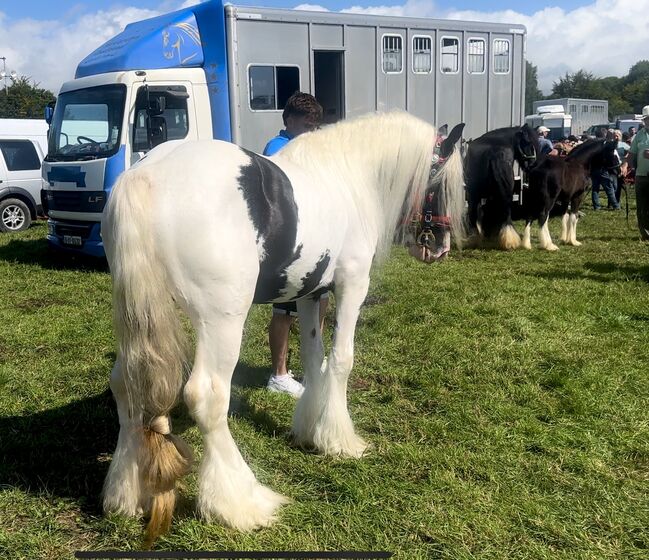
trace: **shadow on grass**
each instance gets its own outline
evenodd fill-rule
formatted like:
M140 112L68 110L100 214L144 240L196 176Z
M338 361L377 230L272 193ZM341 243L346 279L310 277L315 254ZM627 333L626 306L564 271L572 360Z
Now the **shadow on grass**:
M99 395L79 400L57 408L20 416L0 417L0 487L15 487L34 494L46 494L75 500L82 511L90 515L101 514L101 494L103 482L107 472L110 458L116 445L119 427L116 407L110 391L106 390ZM233 395L230 407L230 414L247 418L263 433L272 435L284 429L271 414L239 395ZM266 384L266 370L239 364L235 373L235 384L241 387L260 387ZM182 404L171 413L175 433L180 434L195 424Z
M27 415L0 418L0 486L14 486L31 493L45 493L64 498L73 498L82 510L93 515L100 512L100 494L108 466L108 455L113 452L118 432L118 419L112 396L108 390L98 395L76 401L61 407Z
M90 272L108 272L107 260L78 255L50 248L43 232L43 238L35 239L10 239L6 244L0 245L0 261L24 264L35 265L45 269L58 270L72 269ZM38 223L32 228L45 228L45 224Z
M645 265L629 266L619 265L615 263L605 262L585 262L583 267L575 270L557 269L542 271L536 270L527 274L530 276L554 280L562 279L566 280L585 279L603 283L623 281L641 281L649 284L649 266Z

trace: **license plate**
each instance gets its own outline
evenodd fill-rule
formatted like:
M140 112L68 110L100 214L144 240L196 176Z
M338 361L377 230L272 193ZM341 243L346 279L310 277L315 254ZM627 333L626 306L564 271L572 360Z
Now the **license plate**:
M82 238L79 236L73 236L65 235L63 238L63 243L66 245L77 246L81 246L82 244Z

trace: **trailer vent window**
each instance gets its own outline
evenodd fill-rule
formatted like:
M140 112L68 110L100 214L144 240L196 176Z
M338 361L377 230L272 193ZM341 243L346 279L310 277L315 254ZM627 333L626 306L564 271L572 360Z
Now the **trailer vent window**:
M459 70L459 41L457 38L449 37L441 37L441 73L457 73Z
M497 39L493 41L493 54L494 74L507 74L510 70L510 44L509 40Z
M577 105L573 104L570 104L569 107L569 111L572 115L573 114L577 112Z
M413 72L417 74L426 74L431 72L432 68L432 42L431 37L414 36L413 39Z
M249 96L250 108L255 111L276 110L283 110L288 98L294 93L300 90L299 68L295 66L264 66L258 65L249 67Z
M400 73L402 69L403 54L402 47L402 37L399 35L384 35L383 38L382 65L384 73Z
M584 113L588 113L589 111L588 105L583 105L582 108L582 112Z
M485 70L485 40L481 39L469 39L468 42L467 67L468 73L473 74L482 74Z

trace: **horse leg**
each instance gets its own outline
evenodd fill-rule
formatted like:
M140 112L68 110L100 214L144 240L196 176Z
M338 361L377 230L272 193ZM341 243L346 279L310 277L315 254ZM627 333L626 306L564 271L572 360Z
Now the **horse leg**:
M327 362L321 366L321 341L319 337L316 308L304 302L299 303L303 351L305 355L305 391L298 401L293 420L292 431L296 443L306 448L314 448L325 455L362 456L367 446L366 442L356 434L347 407L347 381L353 365L354 333L361 305L365 298L369 284L369 270L364 270L354 278L346 278L346 282L336 281L336 323L332 348ZM311 336L315 330L316 336ZM311 357L306 356L307 351Z
M110 464L103 490L103 507L105 512L114 512L130 516L141 515L146 508L149 496L145 495L141 481L138 465L139 446L142 442L142 419L140 413L134 417L129 414L128 397L120 357L118 357L111 373L110 386L117 405L120 428L117 445Z
M561 236L560 238L563 243L568 243L570 238L570 212L569 214L566 208L566 212L562 216L562 223Z
M531 225L533 218L526 218L526 223L523 236L522 243L522 247L526 249L531 250L532 249L531 242Z
M569 226L567 243L574 246L582 246L581 242L577 241L576 234L577 224L579 217L579 210L583 197L583 191L573 196L570 203L571 208L569 220Z
M232 297L233 290L222 289L216 297L213 289L203 300L204 308L198 310L197 317L192 317L198 336L194 367L184 390L184 399L204 438L204 453L199 475L198 509L203 518L209 521L217 519L229 527L244 531L270 525L274 520L278 507L288 500L259 483L241 455L228 427L227 415L229 406L232 375L238 359L245 318L252 296L248 299L245 293L240 299ZM228 306L216 306L215 302L228 302Z
M548 226L550 209L548 208L544 208L540 215L538 223L540 227L539 236L539 248L549 251L554 251L558 250L558 246L553 243L551 238Z

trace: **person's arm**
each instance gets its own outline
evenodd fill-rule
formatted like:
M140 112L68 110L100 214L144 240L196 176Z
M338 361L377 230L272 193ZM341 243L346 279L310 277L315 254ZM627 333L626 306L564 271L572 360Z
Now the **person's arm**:
M626 154L623 162L620 167L621 175L625 177L630 169L635 169L637 162L637 140L638 136L637 133L633 140L629 149Z

